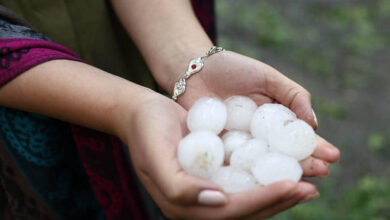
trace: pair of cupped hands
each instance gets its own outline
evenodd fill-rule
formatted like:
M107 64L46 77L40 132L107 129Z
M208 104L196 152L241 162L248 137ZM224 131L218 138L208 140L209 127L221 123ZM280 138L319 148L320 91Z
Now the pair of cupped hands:
M213 55L206 59L202 70L190 77L187 81L187 88L184 94L178 98L178 103L162 95L149 91L142 95L143 102L136 109L131 121L131 133L126 135L126 141L129 147L132 161L139 178L162 211L168 218L213 219L260 219L274 215L299 203L318 198L319 194L315 185L305 180L296 183L289 181L282 181L262 187L257 187L247 191L233 194L225 194L219 186L209 181L187 174L181 169L176 156L177 147L181 139L189 133L186 124L187 111L197 99L205 96L216 97L222 100L234 95L241 95L251 97L259 106L265 103L276 102L283 104L296 113L297 117L304 120L316 130L318 126L316 117L311 105L310 95L308 91L273 68L257 60L229 51L224 51ZM333 163L339 160L339 150L318 135L318 145L312 156L301 162L305 177L326 177L329 172L328 163Z

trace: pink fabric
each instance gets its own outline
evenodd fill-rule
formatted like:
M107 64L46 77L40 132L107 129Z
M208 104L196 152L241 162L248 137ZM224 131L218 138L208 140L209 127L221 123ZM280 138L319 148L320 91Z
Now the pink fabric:
M71 124L71 131L81 159L90 181L91 187L107 218L111 220L122 219L148 219L136 185L136 181L131 174L129 161L127 159L127 154L123 149L120 141L116 137ZM14 39L0 39L0 87L27 70L39 64L50 60L59 59L66 59L70 60L81 61L74 52L60 45L48 41L18 38Z
M216 32L216 27L215 10L214 6L215 2L212 0L191 0L192 5L195 13L200 23L207 33L210 38L215 45L216 43L216 37L217 39Z
M56 59L66 59L71 60L82 61L72 51L62 46L55 43L50 42L41 40L36 40L20 38L13 39L0 39L0 86L8 82L20 74L33 67L43 62Z
M134 178L131 174L126 152L122 148L121 143L117 138L109 135L78 126L71 125L72 135L79 152L80 157L90 181L91 187L106 215L110 220L123 219L140 219L144 220L149 219L144 207ZM59 59L65 59L78 61L82 61L74 52L58 44L46 41L18 38L13 39L0 39L0 87L27 70L39 64L50 60ZM192 0L195 13L211 39L215 42L215 28L214 5L213 1Z
M119 140L115 137L106 134L81 127L72 125L72 133L87 173L90 178L91 186L105 213L109 219L148 219L147 215L142 204L136 183L131 173L130 166L127 159L127 154L124 150Z

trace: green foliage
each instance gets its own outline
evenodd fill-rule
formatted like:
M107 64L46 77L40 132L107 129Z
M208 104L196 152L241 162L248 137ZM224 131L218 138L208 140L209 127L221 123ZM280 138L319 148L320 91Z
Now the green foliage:
M315 48L311 48L306 46L303 46L290 51L290 59L312 73L318 74L322 76L331 76L334 70L333 68L332 61L329 56L323 53L319 53Z
M386 128L390 121L387 105L383 104L390 101L390 80L388 59L390 44L390 0L354 1L288 1L284 0L270 1L259 1L251 0L245 1L221 0L217 2L218 19L224 21L219 28L224 30L223 45L242 53L264 58L275 67L292 68L291 72L302 71L297 78L308 85L321 87L313 92L319 96L313 97L313 106L322 125L321 130L330 140L339 146L342 152L342 161L340 165L332 166L332 174L329 178L316 180L321 196L319 200L299 205L273 218L283 220L381 220L390 219L390 179L379 177L379 174L385 176L390 153L390 129ZM326 129L337 127L333 125L326 128L326 124L336 123L347 132L332 136L335 131ZM368 116L374 121L368 124L358 124L361 117L365 123ZM356 132L367 132L359 137L347 137ZM359 156L368 147L373 153ZM332 88L332 96L328 98L328 92ZM335 98L335 90L341 94ZM383 167L371 167L383 163ZM383 109L378 111L372 108ZM352 162L359 165L353 166Z
M342 40L341 39L341 44L353 52L360 53L364 52L366 53L383 47L386 42L386 38L378 32L378 28L376 26L376 16L374 16L372 11L368 6L358 6L352 7L349 12L348 20L348 24L353 27L353 32L346 34Z
M386 0L381 0L380 2L379 0L378 7L378 17L381 19L386 20L390 18L390 1Z
M265 4L260 8L256 14L256 18L259 22L256 30L257 36L257 42L263 46L268 47L272 47L276 49L280 49L284 47L288 43L289 39L293 38L293 32L282 16L270 5Z
M386 179L370 176L364 176L354 185L345 189L346 190L342 193L335 192L336 186L335 184L320 184L319 189L321 193L321 197L319 200L299 205L288 211L278 215L271 219L280 220L352 220L368 220L366 219L384 220L390 218L390 181Z
M385 136L383 134L376 132L374 132L370 134L368 138L368 146L369 146L371 150L376 151L382 150L384 148L385 144Z
M314 97L312 103L313 101L313 107L316 111L316 112L320 117L324 117L336 119L342 119L346 117L348 112L346 108L341 104L337 103L336 101L323 99L317 98Z
M325 78L336 78L339 85L348 88L362 88L367 86L367 73L370 69L367 60L366 55L382 48L389 42L389 37L384 34L379 26L383 20L383 17L390 8L389 3L382 1L376 4L361 3L353 4L336 4L332 5L328 3L318 2L310 3L308 8L303 8L310 17L307 17L307 24L302 25L292 23L289 19L290 14L280 11L276 4L271 4L264 1L259 2L254 5L250 5L246 7L241 5L239 11L243 16L237 17L236 27L250 28L255 36L255 43L262 47L271 49L278 52L282 56L286 57L312 74ZM365 68L356 68L361 66Z

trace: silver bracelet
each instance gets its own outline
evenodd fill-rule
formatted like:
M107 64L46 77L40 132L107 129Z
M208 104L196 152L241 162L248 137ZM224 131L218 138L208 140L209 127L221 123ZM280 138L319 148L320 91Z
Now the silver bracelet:
M213 46L208 51L204 56L200 57L197 58L190 61L187 72L176 82L174 87L172 99L176 101L178 97L179 96L185 92L186 88L186 80L192 75L198 72L202 69L204 64L204 60L208 57L216 53L223 51L225 51L225 49L221 47Z

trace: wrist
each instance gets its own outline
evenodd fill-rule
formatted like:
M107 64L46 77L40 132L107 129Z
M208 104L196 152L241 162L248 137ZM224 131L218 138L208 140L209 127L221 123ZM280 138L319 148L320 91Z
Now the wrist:
M178 42L174 43L171 47L164 50L159 57L163 57L164 58L150 65L152 73L158 84L166 91L171 95L172 95L174 84L184 75L188 68L188 64L192 59L203 56L213 45L211 41L205 40L201 42L196 44L190 43L186 44Z
M129 140L128 135L135 131L131 131L134 116L138 110L139 107L151 100L155 99L160 95L153 91L145 87L139 86L130 82L120 93L117 97L117 104L115 108L115 112L111 119L113 124L115 136L116 134L123 142L127 144Z

